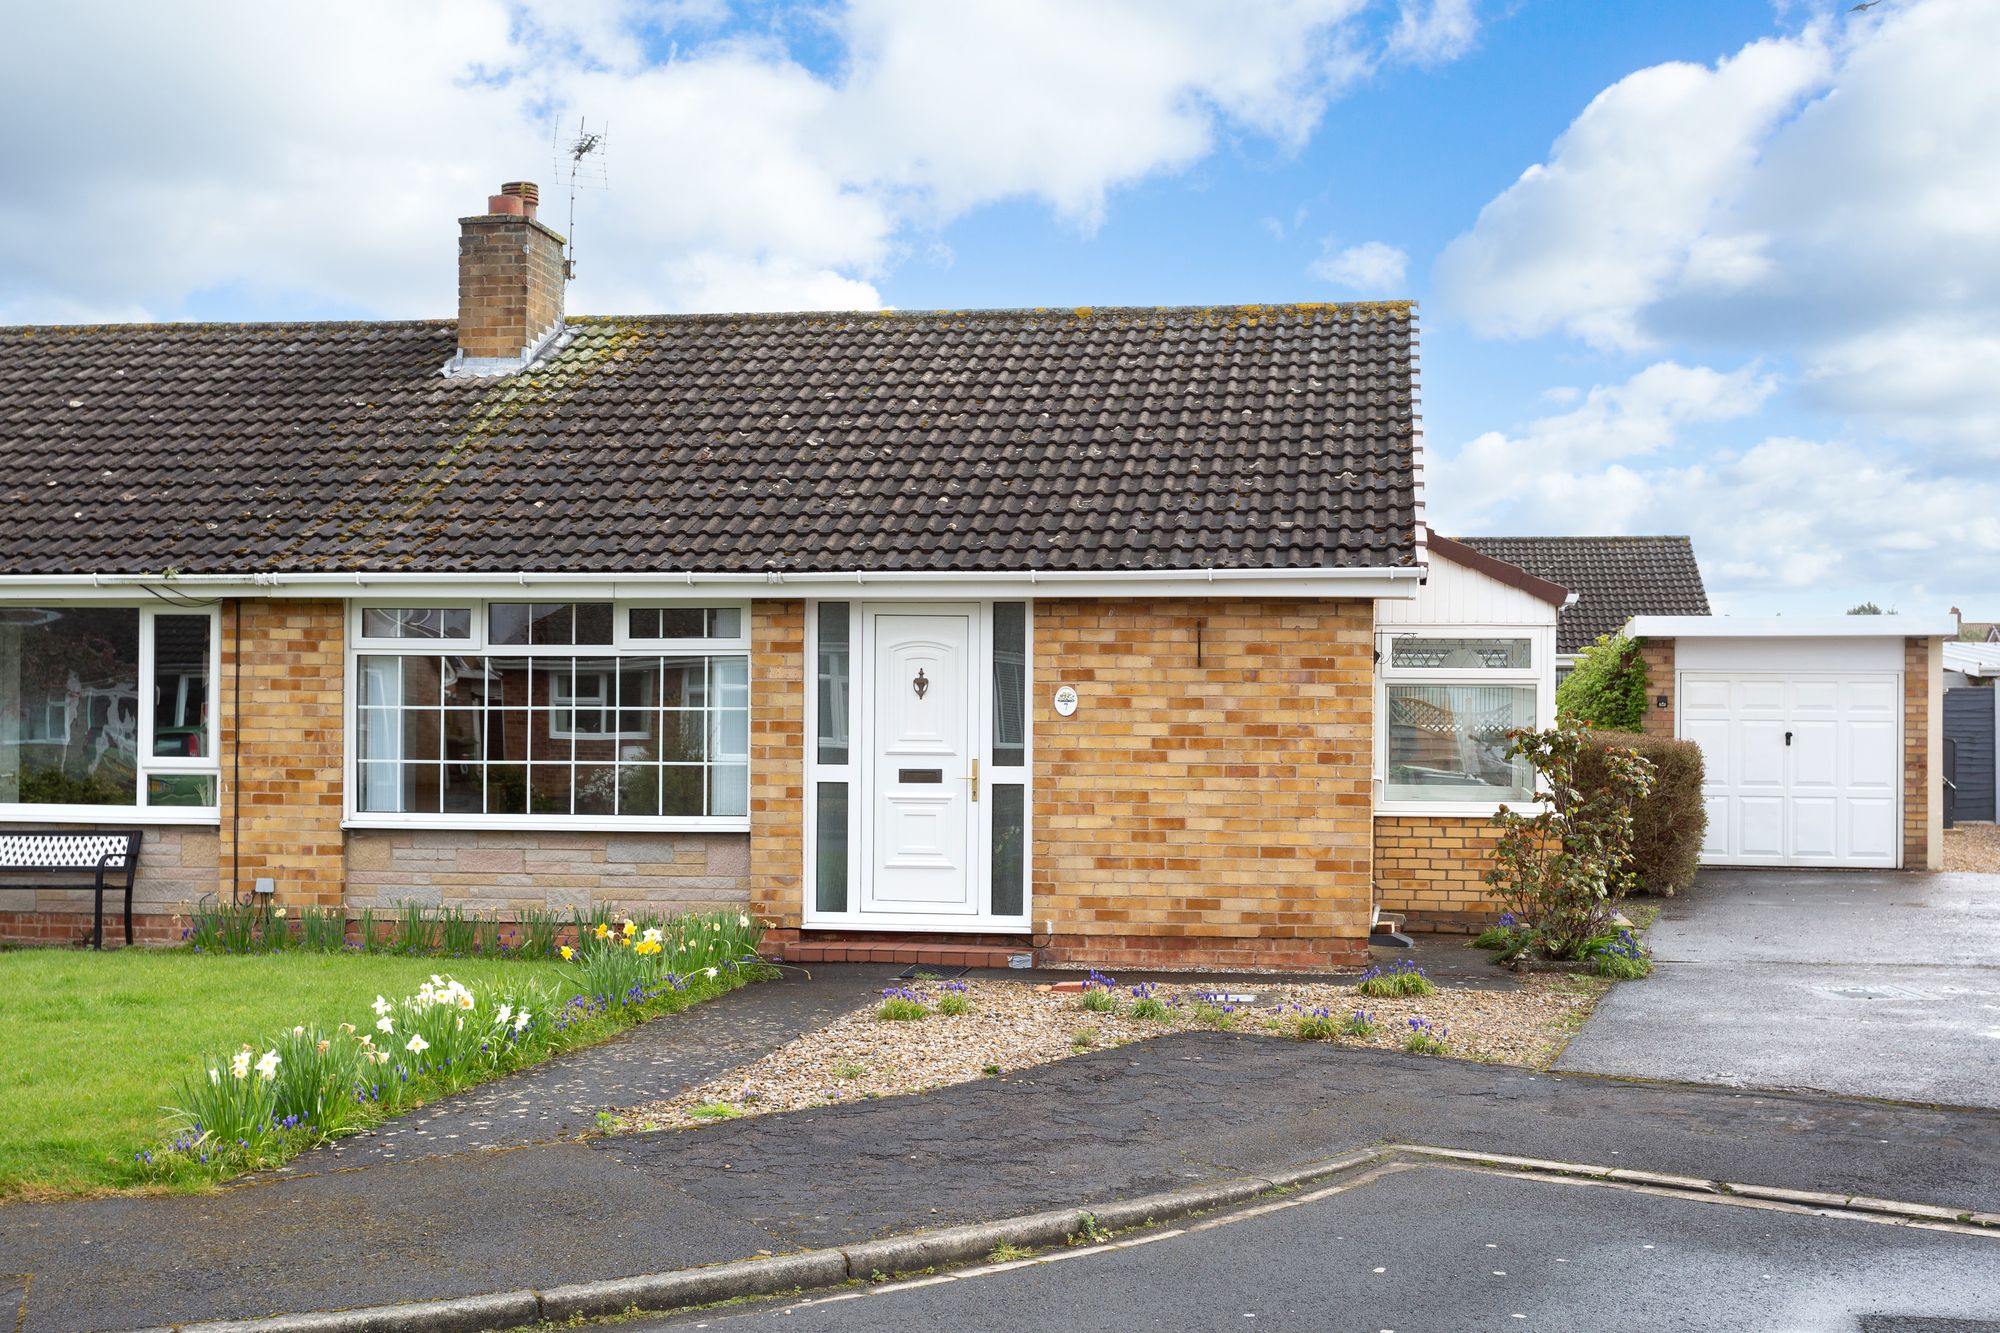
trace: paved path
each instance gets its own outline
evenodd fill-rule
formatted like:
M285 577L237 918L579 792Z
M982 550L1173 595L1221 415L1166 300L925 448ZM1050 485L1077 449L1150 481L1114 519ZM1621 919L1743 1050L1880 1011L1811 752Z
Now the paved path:
M1670 900L1647 938L1657 960L1650 979L1616 987L1566 1051L1559 1069L1749 1086L1803 1088L1921 1102L2000 1108L2000 875L1765 871L1707 872L1688 895Z
M878 967L842 965L784 972L779 980L747 987L674 1016L642 1024L604 1043L562 1056L390 1120L368 1133L330 1143L294 1159L282 1176L567 1139L597 1129L597 1112L670 1097L816 1029L879 993L887 971Z
M627 1325L632 1330L702 1327L745 1333L769 1326L806 1333L997 1327L994 1311L1017 1333L1096 1326L1154 1330L1391 1330L1396 1329L1849 1330L1999 1332L2000 1304L2000 1238L1948 1234L1428 1166L1383 1177L1320 1201L1130 1248L1057 1251L1058 1261L938 1283L866 1289L858 1298L777 1302Z
M0 1206L0 1273L34 1274L23 1333L136 1327L176 1320L353 1306L626 1275L999 1217L1278 1168L1390 1140L1885 1196L1970 1209L2000 1208L2000 1114L1899 1107L1829 1098L1616 1082L1236 1034L1187 1032L942 1091L674 1131L410 1160L262 1181L213 1195Z

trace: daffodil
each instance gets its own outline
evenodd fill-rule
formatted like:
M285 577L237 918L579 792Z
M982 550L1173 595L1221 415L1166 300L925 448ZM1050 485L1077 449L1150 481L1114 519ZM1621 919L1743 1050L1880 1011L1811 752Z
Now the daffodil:
M214 1067L208 1067L208 1073L212 1085L219 1085L221 1077L220 1071Z
M568 945L560 946L560 955L564 961L571 961L574 957L574 950Z
M405 1049L414 1054L420 1054L429 1048L430 1044L420 1034L410 1036Z
M293 1036L303 1036L305 1032L305 1027L302 1025L295 1025L293 1032Z
M739 928L748 929L751 924L751 919L745 914L740 913L738 919Z
M712 966L704 969L704 974L707 978L712 979L716 978L719 974L719 969Z
M265 1053L257 1062L255 1068L259 1076L267 1081L273 1079L280 1062L280 1058L274 1049Z
M595 932L596 938L602 940L608 937L611 933L607 924L600 922L596 927Z
M621 934L628 939L637 934L637 928L634 922L629 920L624 923Z
M498 1007L495 1017L496 1026L504 1026L508 1024L512 1016L512 1006L504 1003Z
M378 1017L386 1015L393 1009L394 1005L384 997L378 994L371 1007Z
M385 1014L377 1020L376 1026L377 1030L385 1034L393 1033L394 1029L393 1019Z
M252 1055L250 1048L246 1046L238 1051L231 1059L230 1066L232 1076L239 1080L246 1079L249 1072Z
M656 927L646 928L642 935L643 940L648 943L659 944L662 938L662 931Z
M520 1032L527 1026L530 1020L530 1013L528 1009L524 1008L516 1015L513 1026L516 1033Z

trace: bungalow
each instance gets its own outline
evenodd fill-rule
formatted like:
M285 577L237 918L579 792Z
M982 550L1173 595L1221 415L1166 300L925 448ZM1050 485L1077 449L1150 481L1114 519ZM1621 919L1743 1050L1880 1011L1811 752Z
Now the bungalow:
M506 914L606 900L658 910L742 903L792 957L983 961L1030 950L1047 963L1312 967L1362 960L1375 911L1476 918L1487 814L1532 793L1502 734L1551 717L1560 587L1425 531L1411 305L567 318L563 240L535 217L533 187L511 184L460 225L456 321L7 328L0 331L0 827L143 827L141 933L166 939L189 900L269 889L280 904L378 912L411 902ZM75 939L87 901L56 887L0 904L0 934Z

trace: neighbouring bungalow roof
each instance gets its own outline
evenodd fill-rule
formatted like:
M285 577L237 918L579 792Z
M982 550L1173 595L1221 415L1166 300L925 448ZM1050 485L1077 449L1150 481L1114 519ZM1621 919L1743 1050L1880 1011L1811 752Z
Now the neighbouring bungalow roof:
M1682 536L1591 536L1587 537L1466 537L1458 539L1475 550L1560 585L1575 595L1575 601L1559 614L1557 653L1565 655L1579 653L1602 635L1617 633L1636 615L1708 615L1710 607L1689 538Z
M1977 677L2000 677L2000 644L1995 643L1947 639L1943 646L1943 664L1946 669Z
M597 318L571 320L572 339L532 369L501 380L445 379L439 371L456 347L452 321L0 328L0 568L18 574L405 571L409 573L1156 570L1406 567L1415 564L1414 317L1409 303L1367 305Z

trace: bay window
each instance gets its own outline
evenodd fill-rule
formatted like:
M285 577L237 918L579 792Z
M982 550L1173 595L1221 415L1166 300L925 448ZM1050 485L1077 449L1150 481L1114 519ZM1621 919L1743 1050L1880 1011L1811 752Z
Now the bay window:
M1525 632L1496 631L1487 635L1458 628L1397 634L1391 638L1382 664L1383 806L1429 808L1445 805L1490 807L1503 802L1521 803L1534 799L1533 770L1524 760L1508 758L1510 730L1539 727L1552 701L1546 698L1537 653L1546 649Z
M217 818L218 788L212 685L217 676L217 615L207 607L86 605L0 607L0 805L11 818L117 818L116 810L153 811L155 818L205 821Z
M742 828L748 816L749 708L747 617L740 606L633 605L586 602L493 601L453 607L360 607L356 618L352 816L356 823L542 825L643 821L697 827ZM375 633L413 623L446 627L437 635Z

